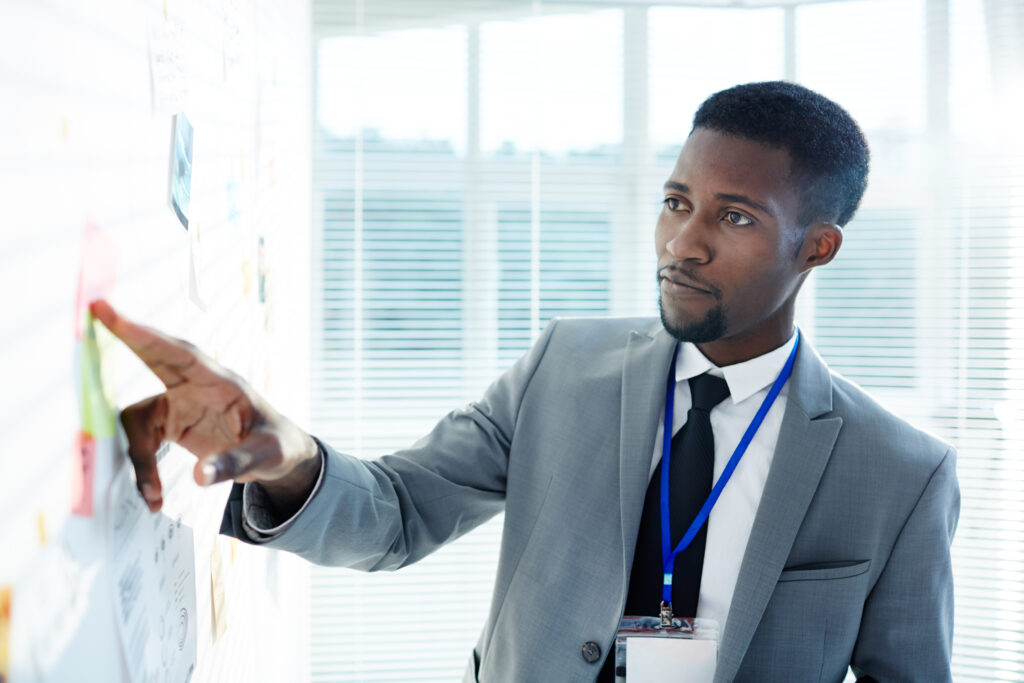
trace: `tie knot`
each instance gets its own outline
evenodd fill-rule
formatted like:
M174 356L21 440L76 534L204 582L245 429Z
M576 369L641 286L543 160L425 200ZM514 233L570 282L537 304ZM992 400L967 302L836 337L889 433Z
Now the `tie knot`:
M722 378L705 373L689 379L692 401L692 407L701 410L708 412L723 400L730 395L727 382Z

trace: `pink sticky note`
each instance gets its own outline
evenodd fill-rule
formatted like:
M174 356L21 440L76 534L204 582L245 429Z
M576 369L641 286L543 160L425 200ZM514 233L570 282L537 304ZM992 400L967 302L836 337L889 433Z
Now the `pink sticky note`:
M93 487L96 443L92 435L80 431L77 436L72 458L71 509L73 514L81 516L93 516Z
M82 338L89 303L98 298L109 297L115 285L117 256L115 244L102 229L92 223L88 223L84 230L78 281L75 303L75 322L74 327L76 340Z

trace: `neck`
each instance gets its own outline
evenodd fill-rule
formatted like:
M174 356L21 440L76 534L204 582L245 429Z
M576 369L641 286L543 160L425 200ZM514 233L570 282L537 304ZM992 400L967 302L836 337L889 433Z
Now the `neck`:
M695 344L701 353L719 367L740 363L762 355L780 347L792 336L794 329L794 311L790 309L759 324L752 329L710 342Z

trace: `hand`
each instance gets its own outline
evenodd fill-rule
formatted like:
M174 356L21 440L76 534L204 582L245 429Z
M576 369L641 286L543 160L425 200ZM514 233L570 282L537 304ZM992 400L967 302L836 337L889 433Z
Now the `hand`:
M152 328L141 326L119 315L105 300L96 300L89 306L94 316L129 347L162 381L167 390L122 410L121 419L129 441L129 455L136 472L138 489L153 513L161 508L162 492L155 454L163 441L174 441L199 457L194 469L194 481L203 486L230 479L241 482L261 482L282 516L290 516L309 494L319 474L320 461L315 440L258 396L243 378L219 365L191 344L168 336Z

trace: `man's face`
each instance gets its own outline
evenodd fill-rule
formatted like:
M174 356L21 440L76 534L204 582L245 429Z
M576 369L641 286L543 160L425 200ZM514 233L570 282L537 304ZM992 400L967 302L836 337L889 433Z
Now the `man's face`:
M665 186L663 207L657 222L656 235L661 316L666 329L680 340L702 343L718 340L755 338L778 325L784 304L792 303L803 279L798 254L804 231L796 224L800 206L798 191L790 179L790 159L788 151L698 127L689 137Z

